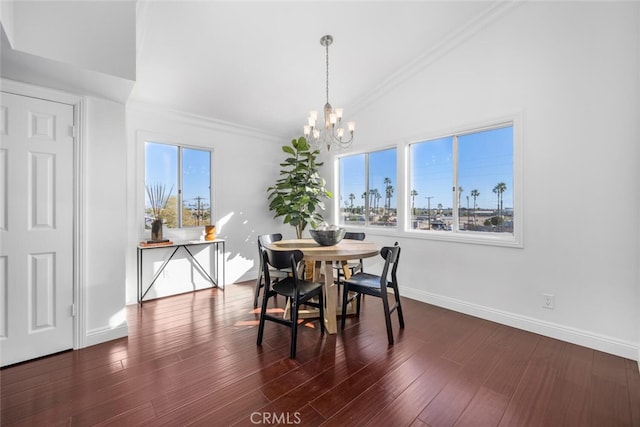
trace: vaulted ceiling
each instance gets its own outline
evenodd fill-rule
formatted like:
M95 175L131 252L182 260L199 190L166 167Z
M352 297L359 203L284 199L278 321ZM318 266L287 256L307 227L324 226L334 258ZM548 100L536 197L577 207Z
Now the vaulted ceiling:
M128 0L124 2L73 2L49 1L15 2L13 22L3 17L1 69L2 77L139 105L147 104L262 132L280 138L300 136L310 110L321 111L326 101L325 50L319 39L327 33L335 40L329 48L329 100L334 107L344 107L346 120L359 119L357 114L385 93L467 40L518 1L494 0L450 1L423 0L405 1L228 1ZM15 29L15 48L9 44L5 24Z
M273 135L287 137L299 135L309 110L321 110L325 102L325 52L319 38L330 33L335 39L329 50L329 100L334 107L344 107L346 120L354 117L380 94L431 62L491 20L509 2L499 1L395 1L299 2L146 1L138 3L137 18L138 39L136 80L130 100L151 104L244 127L254 128Z

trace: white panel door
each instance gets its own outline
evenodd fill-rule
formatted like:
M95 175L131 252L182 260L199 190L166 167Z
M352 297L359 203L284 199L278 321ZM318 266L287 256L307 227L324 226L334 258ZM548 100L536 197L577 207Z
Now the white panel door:
M73 348L73 153L74 148L72 132L73 118L73 106L1 92L0 97L0 319L0 366L7 365Z

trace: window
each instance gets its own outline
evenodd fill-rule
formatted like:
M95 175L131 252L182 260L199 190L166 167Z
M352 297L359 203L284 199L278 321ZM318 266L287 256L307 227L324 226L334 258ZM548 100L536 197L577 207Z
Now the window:
M339 179L340 225L351 225L381 227L397 227L397 150L395 148L385 150L343 157L339 159Z
M503 235L513 237L514 231L514 135L512 122L474 131L469 131L409 145L409 205L410 229L420 232L441 232L467 234Z
M167 204L162 213L162 218L166 227L171 228L177 228L207 225L211 223L212 212L211 207L211 151L161 143L145 141L145 184L160 190L167 200ZM145 204L145 228L151 228L153 216L148 193Z

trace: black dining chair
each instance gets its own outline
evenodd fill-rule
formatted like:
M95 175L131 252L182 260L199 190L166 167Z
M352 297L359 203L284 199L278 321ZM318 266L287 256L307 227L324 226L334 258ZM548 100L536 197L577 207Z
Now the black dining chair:
M258 330L257 345L261 345L264 331L265 321L268 320L291 327L291 335L290 358L295 358L299 309L302 304L319 308L319 321L321 333L324 336L324 308L323 283L299 279L297 267L303 257L303 252L299 250L289 250L283 251L264 248L263 253L264 290ZM285 296L290 303L290 319L268 314L267 309L269 299L278 295ZM288 268L294 273L273 282L271 276L272 269L280 270Z
M363 271L363 259L357 260L351 260L347 261L347 267L350 271L351 275L353 275L358 271ZM336 283L339 287L344 277L344 268L342 263L337 262L332 266L336 272ZM365 240L366 236L364 232L346 232L343 239L349 239L354 240L361 241Z
M344 329L345 325L347 306L349 302L356 300L356 316L360 316L361 295L369 295L381 298L383 306L389 345L393 345L394 342L391 321L391 314L394 310L397 311L400 327L404 329L404 321L401 303L396 274L400 255L400 248L396 242L395 246L388 246L381 249L380 254L385 261L383 269L380 275L359 272L347 280L343 282L343 289L342 312L341 329ZM394 291L395 301L393 305L390 306L388 292L389 287ZM349 297L349 292L355 293Z
M254 308L258 308L258 301L261 287L264 287L263 260L263 248L272 243L282 240L283 236L279 232L274 234L267 234L258 236L257 242L258 246L260 265L257 277L254 300ZM286 268L282 270L270 269L270 276L273 281L289 276L291 272L290 268Z

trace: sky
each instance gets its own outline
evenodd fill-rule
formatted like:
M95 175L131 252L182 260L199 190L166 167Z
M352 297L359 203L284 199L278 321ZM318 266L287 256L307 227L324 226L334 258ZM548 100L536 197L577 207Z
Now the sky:
M475 188L479 193L475 200L477 209L497 209L498 197L492 190L500 182L504 182L507 188L503 195L503 208L513 208L513 127L506 127L465 135L458 136L458 186L463 188L460 199L462 207L467 207L467 195L469 208L474 208L474 200L470 193ZM437 208L440 203L444 209L453 207L453 161L454 137L446 137L426 142L411 144L409 149L411 175L409 179L410 189L417 192L414 200L416 209ZM392 149L369 153L370 188L378 190L382 197L379 204L382 208L385 202L385 178L390 178L394 191L391 200L391 207L397 207L397 150ZM361 196L365 189L365 154L342 157L340 163L342 207L351 205L348 196L352 192L356 197L353 201L353 206L360 206L364 203Z
M206 203L210 205L210 191L209 187L210 179L210 151L183 148L183 199L187 205L196 204L196 197L202 197ZM164 184L168 190L173 185L171 196L176 196L178 183L178 147L173 145L146 142L145 146L146 170L146 184Z

